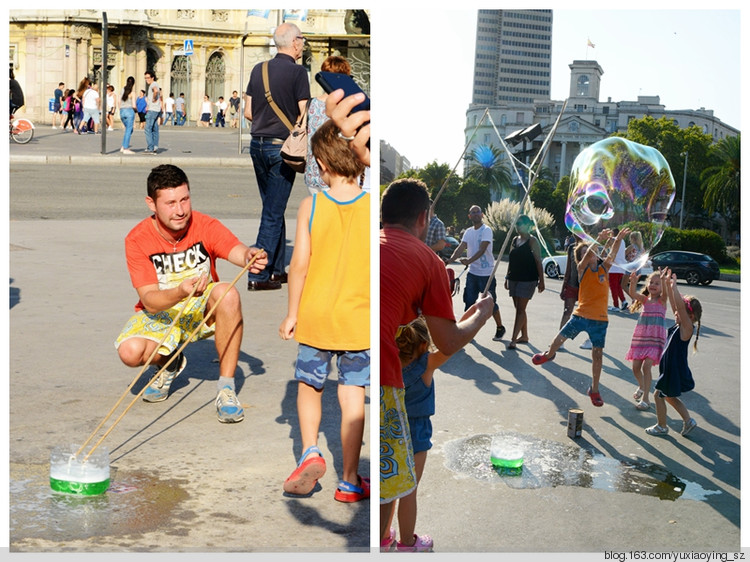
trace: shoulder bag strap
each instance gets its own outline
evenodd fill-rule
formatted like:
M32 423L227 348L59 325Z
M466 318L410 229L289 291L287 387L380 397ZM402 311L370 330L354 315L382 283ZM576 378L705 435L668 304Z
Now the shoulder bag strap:
M274 101L270 92L268 74L268 61L265 61L262 66L262 75L265 94L265 98L271 107L282 122L291 132L293 130L293 126L289 120Z

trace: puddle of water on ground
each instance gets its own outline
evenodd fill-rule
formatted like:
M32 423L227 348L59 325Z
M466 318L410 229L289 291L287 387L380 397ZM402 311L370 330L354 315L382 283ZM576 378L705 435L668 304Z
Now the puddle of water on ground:
M112 478L109 491L97 496L83 496L54 492L49 486L49 465L25 465L10 463L9 527L11 543L27 538L42 538L53 541L63 541L102 536L119 536L150 531L163 525L175 516L174 512L188 495L178 480L160 480L154 476L138 472L118 475L116 469L112 468Z
M580 447L523 435L513 432L501 432L493 435L482 434L446 443L443 449L446 467L455 472L471 476L480 480L491 480L502 479L509 487L520 489L565 486L574 486L618 492L625 492L657 497L663 500L689 499L701 501L710 495L719 494L720 490L706 490L696 483L679 478L662 467L646 462L627 462L592 453ZM524 449L524 462L522 472L517 475L502 474L495 469L490 460L490 450L493 439L505 440Z

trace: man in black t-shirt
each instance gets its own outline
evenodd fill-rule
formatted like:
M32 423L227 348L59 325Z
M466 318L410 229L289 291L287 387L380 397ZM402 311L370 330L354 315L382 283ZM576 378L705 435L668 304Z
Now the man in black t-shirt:
M267 101L262 69L264 63L259 63L253 68L245 94L244 116L252 123L250 152L262 201L262 214L255 246L263 249L268 253L269 266L260 274L248 274L248 290L260 290L279 289L286 278L285 266L286 232L284 215L296 172L283 162L280 153L282 144L289 134L290 129ZM279 53L268 62L268 85L272 99L289 122L293 124L304 109L306 102L310 97L310 91L308 74L304 67L295 63L301 58L305 42L298 27L290 23L283 23L274 32L274 41Z

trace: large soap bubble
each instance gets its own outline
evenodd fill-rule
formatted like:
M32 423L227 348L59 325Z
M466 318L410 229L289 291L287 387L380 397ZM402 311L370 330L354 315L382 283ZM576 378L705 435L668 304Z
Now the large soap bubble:
M576 236L585 242L593 243L603 258L603 246L597 242L597 237L603 229L621 228L632 222L649 223L639 231L642 241L640 247L627 238L622 241L628 250L626 258L615 259L614 263L627 271L635 271L646 264L650 250L660 241L675 193L675 184L667 162L658 150L618 137L611 137L587 147L575 159L570 177L570 192L567 203L565 221L566 227Z

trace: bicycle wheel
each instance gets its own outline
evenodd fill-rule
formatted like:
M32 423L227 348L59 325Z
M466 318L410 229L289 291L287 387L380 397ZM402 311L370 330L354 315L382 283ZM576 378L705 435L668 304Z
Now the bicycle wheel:
M32 123L26 119L20 118L13 122L13 125L11 131L11 136L16 143L25 144L31 141L33 137L34 131Z

